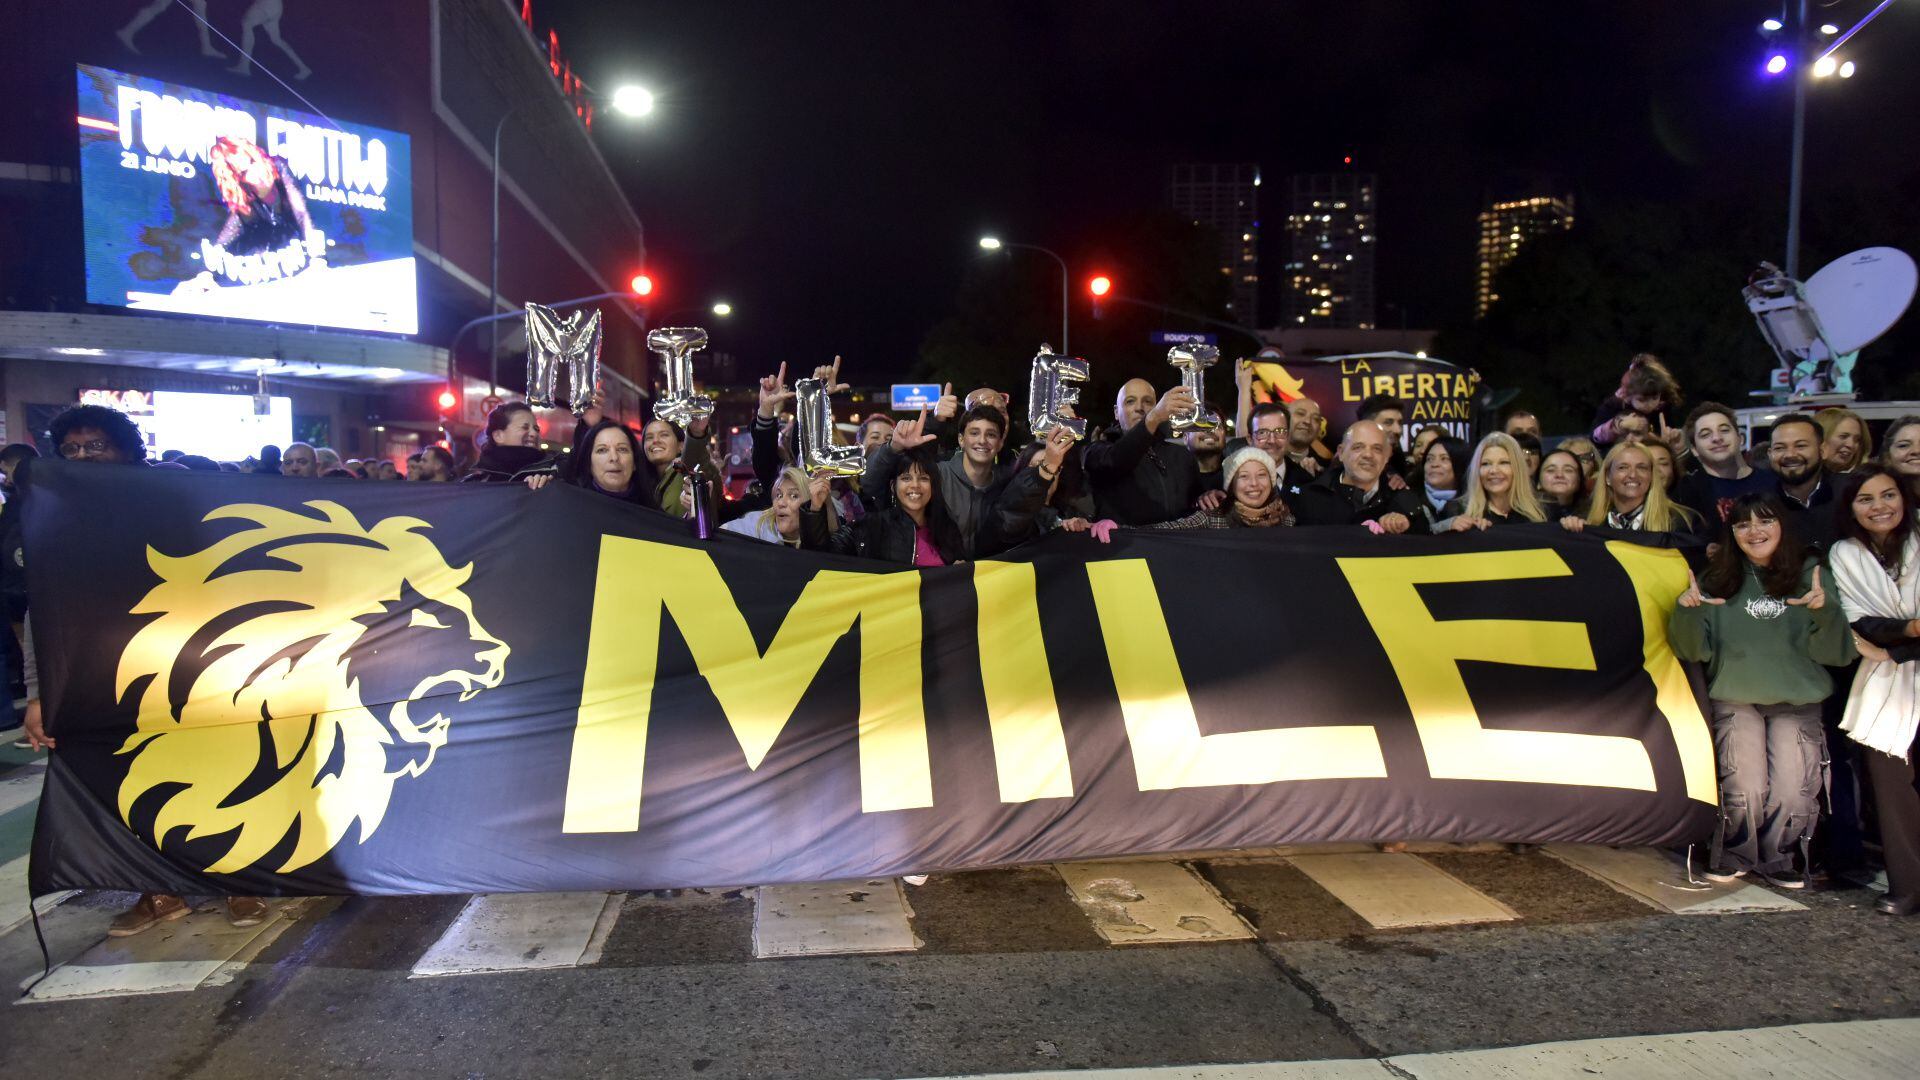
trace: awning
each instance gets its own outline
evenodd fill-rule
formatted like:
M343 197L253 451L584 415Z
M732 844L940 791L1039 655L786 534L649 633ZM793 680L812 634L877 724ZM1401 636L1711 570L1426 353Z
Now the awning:
M0 356L22 359L102 363L175 371L191 371L222 375L260 375L280 379L313 380L317 385L355 383L380 386L444 381L447 369L447 350L404 339L236 322L49 312L0 311Z

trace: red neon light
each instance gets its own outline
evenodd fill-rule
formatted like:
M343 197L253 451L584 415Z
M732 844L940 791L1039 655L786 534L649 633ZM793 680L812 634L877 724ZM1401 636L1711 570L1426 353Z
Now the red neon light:
M116 123L84 116L78 116L77 120L78 126L111 133L118 133L120 129Z
M523 0L521 7L521 18L528 28L532 29L532 9L531 0Z

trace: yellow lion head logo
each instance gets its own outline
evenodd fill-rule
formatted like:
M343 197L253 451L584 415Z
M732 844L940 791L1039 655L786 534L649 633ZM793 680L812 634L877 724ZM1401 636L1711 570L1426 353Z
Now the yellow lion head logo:
M247 526L191 555L174 558L149 548L149 562L160 581L131 612L156 617L134 635L119 659L116 698L138 688L138 728L119 751L134 756L119 792L119 813L132 827L137 804L156 805L149 834L157 844L183 826L189 840L227 841L226 850L205 869L219 874L236 871L285 850L276 873L305 866L332 850L357 820L361 843L380 825L397 779L423 774L448 736L447 696L463 701L501 683L509 647L482 629L463 590L473 567L449 567L417 518L389 517L368 528L337 502L313 501L303 511L248 504L219 507L204 522L240 521Z

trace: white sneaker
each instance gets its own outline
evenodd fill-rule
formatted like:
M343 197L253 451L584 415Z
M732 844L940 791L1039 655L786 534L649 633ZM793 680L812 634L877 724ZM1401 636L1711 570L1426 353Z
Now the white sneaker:
M916 874L914 875L903 875L902 880L907 884L913 886L922 886L928 881L928 875L924 874Z

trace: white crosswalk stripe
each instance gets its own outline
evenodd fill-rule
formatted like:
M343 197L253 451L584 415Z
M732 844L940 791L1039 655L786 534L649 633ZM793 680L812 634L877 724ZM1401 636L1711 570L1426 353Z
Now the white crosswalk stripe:
M1375 852L1360 854L1296 855L1288 861L1376 928L1406 928L1510 921L1519 917L1512 909L1412 854Z
M260 925L242 928L230 925L221 901L205 904L188 917L157 926L134 938L107 938L58 965L19 1002L25 1003L180 992L223 983L288 929L307 910L328 901L304 899L268 901L269 915ZM102 935L110 915L72 910L73 918L96 917Z
M1627 849L1591 845L1547 844L1546 852L1621 891L1668 913L1691 915L1730 914L1775 911L1804 911L1805 905L1745 881L1719 883L1690 878L1682 861L1665 853L1649 849Z
M45 761L26 765L7 773L4 779L0 779L0 814L5 814L38 801L45 782L46 770Z
M901 883L896 878L803 885L764 886L756 890L753 933L756 956L762 959L805 956L912 952L922 944L911 928L912 912Z
M435 944L412 967L411 978L576 967L593 962L618 916L623 893L588 892L578 893L505 894L473 897Z
M1071 891L1075 901L1108 944L1125 945L1246 939L1256 936L1207 882L1179 862L1159 861L1061 863L1054 866Z

